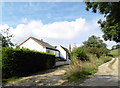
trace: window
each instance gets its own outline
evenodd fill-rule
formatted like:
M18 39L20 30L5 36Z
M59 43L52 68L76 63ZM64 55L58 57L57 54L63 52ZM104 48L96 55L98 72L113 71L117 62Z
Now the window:
M50 50L48 49L45 51L48 53L50 53Z

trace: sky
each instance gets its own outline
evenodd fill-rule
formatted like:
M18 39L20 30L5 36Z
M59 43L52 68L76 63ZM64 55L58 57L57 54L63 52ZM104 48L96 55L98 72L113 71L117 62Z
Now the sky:
M54 46L58 45L62 45L68 48L69 44L74 45L81 46L83 42L87 40L89 36L95 35L101 37L101 39L103 39L102 36L103 34L101 30L100 29L99 24L97 24L97 21L100 19L105 19L104 16L98 13L94 13L90 10L91 11L86 11L86 6L84 2L1 2L0 5L1 10L2 14L1 13L0 18L2 18L2 21L0 21L0 30L7 28L10 28L10 32L9 33L14 35L14 38L13 36L12 41L18 45L31 36L39 39L43 39L43 41L47 42L52 45ZM115 44L117 44L115 42L107 41L105 41L109 48Z

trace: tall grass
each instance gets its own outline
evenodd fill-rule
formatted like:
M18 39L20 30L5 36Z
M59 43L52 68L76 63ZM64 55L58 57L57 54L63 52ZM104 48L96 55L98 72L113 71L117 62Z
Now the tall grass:
M68 75L68 79L69 81L76 81L76 80L81 80L89 76L89 75L91 75L96 72L97 70L96 66L92 63L90 61L81 61L73 57L72 61L73 62L67 71L68 74L67 74ZM74 61L74 62L73 61Z
M71 65L67 71L68 80L71 81L83 80L85 78L90 76L98 71L98 66L106 62L111 60L113 58L111 57L107 57L109 56L98 58L93 55L89 55L89 59L91 60L87 61L81 61L77 59L74 57L72 57L72 64Z

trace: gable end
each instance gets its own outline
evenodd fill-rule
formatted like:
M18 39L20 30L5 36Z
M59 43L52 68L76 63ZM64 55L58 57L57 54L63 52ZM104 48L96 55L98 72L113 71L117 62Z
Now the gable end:
M30 37L27 39L19 45L17 46L19 47L23 44L30 39L34 40L36 42L44 48L47 48L44 46L33 38L31 37Z

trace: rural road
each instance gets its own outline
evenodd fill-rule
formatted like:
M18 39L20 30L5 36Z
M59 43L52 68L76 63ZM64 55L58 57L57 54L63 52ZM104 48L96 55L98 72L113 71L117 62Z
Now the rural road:
M66 86L118 86L118 60L120 59L116 58L113 58L112 60L99 66L99 69L97 73L96 73L91 77L87 79L83 82L69 83L67 79L66 81L66 75L65 77L66 70L64 69L67 69L69 65L64 66L53 69L48 70L47 72L41 73L36 74L31 76L26 77L22 77L22 78L16 81L7 83L6 86L57 86L61 85ZM112 64L111 66L109 65Z
M100 66L99 65L98 72L94 74L94 76L86 80L81 84L79 85L82 86L118 86L118 60L120 59L116 58L113 58L112 60L108 62L103 64ZM112 66L109 65L112 64Z

